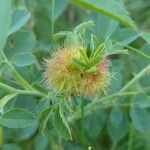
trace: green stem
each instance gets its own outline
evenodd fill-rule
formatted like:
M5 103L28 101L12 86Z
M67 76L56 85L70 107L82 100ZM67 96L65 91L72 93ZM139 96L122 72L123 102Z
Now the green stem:
M52 10L51 21L51 25L52 35L53 37L54 31L54 14L55 8L54 10L55 4L55 0L52 0Z
M13 76L17 83L25 89L28 90L34 90L32 86L18 73L14 68L15 67L10 66L10 67L12 71Z
M16 89L5 84L0 82L0 87L4 87L2 88L6 90L6 91L13 92L17 92L18 94L29 95L34 95L42 97L47 97L47 94L40 92L35 89L21 76L15 69L9 61L5 55L3 51L2 50L2 55L6 63L7 63L11 70L13 74L13 76L15 80L19 85L25 89L25 90Z
M40 92L39 91L35 91L23 90L18 90L19 94L24 95L29 95L43 97L48 97L48 95Z
M128 150L133 150L133 142L134 128L132 124L131 123L129 136L128 146Z
M135 95L139 93L139 91L134 91L136 92L118 92L114 94L104 97L99 100L96 100L92 102L84 107L84 116L86 116L92 113L94 113L92 112L98 109L106 107L110 107L114 105L113 101L116 100L121 100L119 99L115 99L116 97L130 95ZM71 122L75 120L77 120L81 118L82 116L82 112L80 108L79 110L78 110L69 118L67 119ZM126 104L125 106L127 106Z
M0 83L0 89L4 90L10 93L17 93L23 95L31 95L43 97L47 97L47 94L45 94L35 90L24 90L16 89L1 82Z
M20 86L27 90L34 90L32 86L18 73L12 65L10 61L9 63L9 61L5 55L3 51L2 50L2 55L4 59L6 64L10 67L11 71L12 71L13 77Z
M150 71L150 65L149 65L146 67L140 72L132 79L131 80L131 81L126 84L120 91L120 92L124 92L126 90L138 80L149 71Z
M1 82L0 83L0 89L1 89L8 92L12 93L16 93L18 91L16 89Z
M125 45L126 49L127 47L128 49L133 51L141 55L150 60L150 56L132 47L127 45Z

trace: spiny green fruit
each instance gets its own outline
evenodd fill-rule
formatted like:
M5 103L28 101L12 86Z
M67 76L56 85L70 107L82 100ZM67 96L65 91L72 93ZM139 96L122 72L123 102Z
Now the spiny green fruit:
M46 61L45 79L48 86L52 90L57 93L68 95L68 96L73 95L95 96L106 92L108 86L110 82L110 74L108 70L108 69L110 62L105 58L98 54L91 58L88 58L86 53L83 48L75 47L77 46L73 46L71 47L65 47L59 50L52 55L50 59ZM93 64L93 60L98 56L97 60Z
M80 72L78 72L77 68L76 70L72 64L72 59L75 58L79 58L79 53L76 48L77 47L69 48L64 47L52 55L51 59L47 60L46 67L45 76L48 87L58 93L63 93L68 95L73 94L78 94L80 89L80 85L81 81Z

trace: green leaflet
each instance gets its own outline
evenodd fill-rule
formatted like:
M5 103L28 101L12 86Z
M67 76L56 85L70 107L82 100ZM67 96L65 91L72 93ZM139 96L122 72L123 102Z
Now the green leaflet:
M11 62L15 64L15 65L19 67L28 66L36 62L36 59L34 55L30 53L26 52L28 53L22 53L14 55L11 59Z
M86 50L86 53L89 59L91 57L93 53L93 49L91 47L89 43Z
M11 28L9 31L8 35L9 35L15 32L25 25L30 18L31 17L31 13L26 9L17 9L13 11L12 23Z
M10 27L11 23L12 11L11 4L11 0L0 0L0 12L1 10L0 17L0 51L3 50L4 46L5 48L6 41Z
M103 57L102 55L98 55L90 61L89 66L91 67L97 65Z
M106 118L106 110L104 109L101 109L94 111L90 114L84 117L83 119L84 125L83 123L84 129L85 131L90 138L95 138L99 136L100 135L103 128L105 124Z
M72 64L79 69L84 70L88 67L78 59L74 58L73 57Z
M71 31L61 31L55 34L54 34L53 38L56 40L58 40L64 38L65 38L65 46L69 46L76 45L74 46L78 45L82 45L84 43L83 38L84 37L82 37L86 30L89 28L94 26L94 22L90 20L91 21L84 22L74 28L73 32Z
M59 31L58 33L54 34L53 38L56 40L58 40L62 38L65 38L67 35L68 34L73 32L69 31Z
M90 21L84 22L79 25L75 27L73 31L75 35L80 34L82 35L86 29L87 29L94 26L94 23L91 19Z
M110 114L109 119L107 126L107 129L108 133L112 140L114 140L116 142L122 139L126 134L128 130L128 121L126 117L119 108L116 108L112 109L112 110Z
M99 45L96 50L93 56L93 58L94 58L101 55L104 50L104 44L103 43Z
M78 59L74 58L72 61L73 65L79 69L83 71L85 71L85 73L95 73L97 69L96 66L100 61L103 57L104 48L104 44L103 43L99 45L96 50L94 54L90 60L87 55L87 52L89 53L90 56L91 51L90 53L91 49L89 52L88 51L84 51L85 50L80 48L79 50L81 55L82 61L81 61Z
M90 48L93 50L95 50L99 43L99 42L97 38L94 34L91 34L90 44Z
M124 55L128 54L128 50L124 49L124 47L119 43L117 43L113 45L112 42L108 36L105 41L105 55L107 56L116 54L119 55Z
M7 112L0 116L0 123L4 126L10 128L23 128L29 126L33 123L34 123L36 119L33 113L30 112L25 109L18 108L14 108L16 109L13 109Z
M128 13L119 3L114 0L92 0L94 1L88 0L70 0L73 1L75 3L80 5L88 9L102 14L110 17L114 19L127 26L132 28L136 28L135 24L134 23L128 15Z
M41 133L45 133L44 132L46 128L46 126L52 111L52 109L53 108L49 107L47 108L41 112L40 117L39 115L40 125L39 130Z
M136 129L142 133L150 131L150 112L148 108L142 108L134 106L133 106L130 111L130 116L132 120L133 124Z
M70 129L68 123L65 118L64 113L63 115L62 105L61 103L63 102L60 102L59 106L56 108L54 116L53 121L54 126L59 135L61 135L64 139L69 140L73 139L72 138Z
M87 64L89 63L89 59L87 55L85 50L83 48L79 48L79 51L81 55L81 57L86 65Z
M12 93L14 94L9 94L4 97L0 100L0 112L3 113L3 109L6 104L13 98L17 96L17 93Z

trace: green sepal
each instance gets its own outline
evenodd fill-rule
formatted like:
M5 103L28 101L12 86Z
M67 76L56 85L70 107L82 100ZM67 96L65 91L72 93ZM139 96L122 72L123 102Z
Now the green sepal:
M73 67L74 66L79 69L82 70L86 70L87 66L78 59L74 58L72 60Z
M90 46L90 44L88 44L86 51L86 53L89 59L92 55L93 53L93 50Z
M97 56L102 54L104 50L104 43L103 43L99 45L96 50L93 56L93 58L97 57Z
M103 57L103 55L98 55L90 61L89 66L92 67L98 64L99 64L100 61Z
M66 38L67 36L70 32L71 31L61 31L53 35L53 39L56 40L63 39L61 38Z
M94 34L91 34L90 44L90 48L93 50L95 50L99 43L99 42L97 38Z
M75 35L79 34L83 35L86 29L90 28L94 26L94 22L91 20L89 20L89 21L81 23L81 24L75 27L73 31Z
M89 63L89 59L87 55L85 50L83 48L79 48L79 51L81 55L82 60L83 58L84 63L88 64Z

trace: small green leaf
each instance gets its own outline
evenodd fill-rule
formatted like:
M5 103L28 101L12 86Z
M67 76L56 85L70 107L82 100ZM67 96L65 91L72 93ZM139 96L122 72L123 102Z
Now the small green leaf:
M122 44L121 46L120 43L117 43L113 45L111 40L108 38L105 40L105 50L106 56L111 55L117 54L121 55L124 54L128 54L128 50L124 49L123 48Z
M111 38L113 42L118 42L122 44L122 45L126 45L129 44L135 40L140 36L139 32L136 31L136 30L125 28L121 29L114 30L116 31L112 34Z
M64 102L65 100L65 106L67 110L71 113L75 112L74 111L70 103L71 103L68 98L67 101L65 98Z
M86 53L89 59L91 57L93 53L93 48L92 50L89 43L86 50Z
M29 126L33 123L34 123L36 119L33 113L30 112L24 109L14 108L16 109L13 109L7 112L0 116L0 124L1 124L6 127L11 128L23 128Z
M102 54L104 50L104 43L103 43L99 45L94 53L93 58L94 58Z
M98 110L87 116L83 119L83 123L84 123L83 125L85 130L89 137L93 138L97 137L100 133L104 126L105 121L106 117L105 110L101 109L102 110Z
M112 42L108 36L105 41L105 51L106 55L107 55L112 52L113 46Z
M62 109L61 102L60 103L59 107L56 108L53 121L54 125L55 128L59 135L60 135L66 140L71 140L72 138L70 129L68 124L66 120Z
M13 98L17 96L17 93L12 93L14 94L9 94L4 97L0 100L0 112L3 113L4 106L8 103L6 102L8 102Z
M97 38L94 34L91 34L90 47L92 50L95 50L98 45L99 42Z
M26 9L16 9L18 10L14 10L13 15L11 28L8 34L9 35L15 32L25 25L30 18L31 17L31 13Z
M84 63L87 64L89 63L89 59L87 55L85 50L83 48L79 48L79 51L81 55L81 57Z
M150 131L150 110L147 108L132 107L130 113L131 118L134 126L136 129L142 133Z
M92 0L94 1L88 0L70 0L73 1L75 3L80 5L88 9L102 14L110 17L114 19L127 26L132 28L136 28L135 24L134 23L128 15L128 13L117 1L113 0Z
M71 130L67 121L64 114L63 105L64 102L62 100L59 105L59 109L60 117L62 118L62 122L63 122L67 130L68 134L68 139L72 140Z
M119 125L122 121L123 119L123 115L120 109L119 108L116 108L112 109L112 110L110 114L110 119L111 123L115 125Z
M92 67L100 63L100 60L104 57L102 55L98 55L90 61L89 66Z
M113 140L116 142L123 138L126 134L128 130L128 121L126 117L125 118L125 114L124 116L120 110L117 110L113 110L110 115L109 118L109 120L107 126L107 130L109 135L112 139ZM119 112L117 113L116 111L117 111ZM120 118L117 118L118 117Z
M30 53L19 53L21 54L16 54L13 58L12 56L11 62L15 64L15 65L19 67L28 66L36 62L36 60L35 56Z
M55 39L53 40L57 40L67 37L67 33L68 34L73 32L67 31L59 31L58 33L54 34L53 38Z
M37 150L46 150L47 148L48 147L49 147L50 142L51 144L50 139L54 137L51 133L51 135L50 138L48 134L37 134L34 140L34 149Z
M52 109L50 106L49 108L47 108L43 111L41 113L39 119L40 124L39 131L42 133L44 133L44 131L46 127L47 123L51 113Z
M48 99L45 99L40 102L38 104L36 108L36 112L39 114L44 110L48 108L49 108L50 103Z
M72 60L72 64L79 69L84 70L88 67L78 59L74 58Z
M19 95L15 101L15 107L25 109L29 111L30 112L31 112L35 113L36 111L37 102L35 97L27 95Z
M10 28L11 22L12 11L11 4L11 0L0 0L0 12L1 10L0 17L0 51L3 50L4 47L6 43L7 35L8 37L8 32Z
M82 34L80 35L84 34L85 30L94 26L94 23L91 19L90 21L84 22L79 25L75 27L73 31L75 35L80 34Z
M16 55L20 54L21 53L31 53L31 50L35 47L36 43L36 38L34 34L31 30L22 30L24 29L17 31L19 32L15 32L15 33L10 35L5 49L4 51L6 56L7 56L8 59L10 59Z
M21 142L19 141L24 141L29 139L33 137L36 133L39 127L39 123L40 122L36 121L31 125L29 126L24 128L16 129L17 131L17 133L15 132L16 133L15 136L16 134L15 138L16 136L15 140Z

